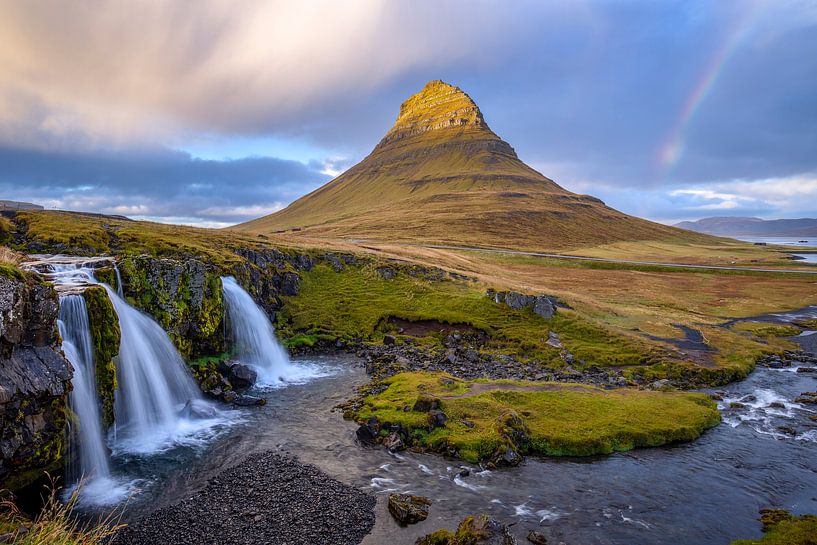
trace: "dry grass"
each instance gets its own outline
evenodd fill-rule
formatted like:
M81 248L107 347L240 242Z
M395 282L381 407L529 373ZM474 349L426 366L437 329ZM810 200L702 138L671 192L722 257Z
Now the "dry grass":
M5 246L0 246L0 265L11 265L15 266L22 262L24 256L21 254Z
M82 524L71 514L78 500L79 487L74 491L66 502L61 502L58 497L58 489L53 480L47 489L47 495L44 507L33 521L27 518L11 500L0 501L0 532L6 540L2 542L14 545L101 545L109 543L111 539L125 525L120 523L121 511L115 511L99 519L96 524L86 525Z

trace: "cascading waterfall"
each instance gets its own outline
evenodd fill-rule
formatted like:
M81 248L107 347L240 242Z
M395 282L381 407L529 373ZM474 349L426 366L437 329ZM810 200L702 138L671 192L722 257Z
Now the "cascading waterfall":
M200 390L187 370L184 362L165 332L154 320L131 306L110 287L104 284L118 316L121 334L119 360L117 368L119 386L115 400L117 432L114 448L115 452L145 453L154 452L178 444L199 442L200 435L223 421L219 412L210 404L202 399Z
M114 503L128 492L129 487L112 479L109 456L99 408L94 361L87 308L84 298L78 294L61 295L58 326L62 341L62 350L74 368L73 389L69 396L70 407L77 416L79 422L72 432L77 435L71 443L71 452L67 478L71 488L82 482L81 499L87 503L102 504Z
M111 263L109 258L77 258L55 256L31 263L30 267L45 273L56 285L61 297L59 328L64 341L63 350L75 369L70 403L79 420L71 448L76 450L76 466L69 469L70 484L75 485L81 480L80 502L90 504L109 504L118 502L133 491L137 481L130 482L111 476L111 460L108 447L116 454L140 455L163 451L178 446L198 446L212 438L234 419L203 400L199 389L178 352L163 329L153 320L128 304L121 295L122 283L117 267L117 291L95 279L93 265L98 262ZM121 336L117 363L118 386L115 396L115 425L107 437L102 423L95 377L95 367L87 307L81 293L88 285L100 285L105 288L118 316Z
M237 359L258 371L258 386L275 386L290 382L298 382L321 374L313 365L291 365L287 352L276 339L273 326L263 309L257 305L250 295L239 285L233 277L221 277L226 311L235 345Z

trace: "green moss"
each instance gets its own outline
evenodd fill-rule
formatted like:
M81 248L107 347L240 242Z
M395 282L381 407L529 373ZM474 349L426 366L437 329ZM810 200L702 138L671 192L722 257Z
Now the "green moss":
M25 281L27 277L25 273L15 265L8 263L0 263L0 276L16 280Z
M97 386L97 390L102 408L102 417L106 427L112 425L114 420L114 398L117 387L117 377L115 359L118 355L120 346L120 330L117 315L105 289L100 286L93 286L85 290L84 296L88 310L91 336L93 344Z
M6 244L11 241L13 233L16 231L16 225L7 218L3 216L0 216L0 244Z
M799 325L804 328L811 330L817 330L817 319L812 319L810 320L805 320L798 322L798 326Z
M731 326L732 331L746 332L758 337L784 337L798 335L800 332L800 328L787 324L777 324L761 322L753 322L744 321L737 322Z
M488 336L483 350L499 354L508 354L524 360L533 360L552 365L562 365L560 351L546 344L550 330L558 333L567 349L579 359L595 365L641 365L655 361L655 356L646 344L616 333L571 311L562 311L550 320L534 314L530 309L514 310L503 304L498 304L484 296L484 290L470 283L448 280L433 280L401 273L387 281L377 271L375 265L349 266L337 273L327 264L319 264L309 272L301 272L300 292L297 296L285 297L284 309L278 314L277 331L290 342L305 343L314 335L351 341L380 341L384 335L383 326L391 317L412 321L433 320L447 324L459 324L482 331Z
M604 390L586 385L516 381L461 381L446 375L429 373L403 373L383 381L389 387L379 394L367 396L356 418L362 423L375 416L384 425L400 425L420 447L440 452L456 450L461 458L474 462L486 459L510 446L523 453L559 456L586 456L694 440L705 430L718 424L720 416L715 404L705 394L693 393L644 391L628 389ZM445 426L429 430L428 413L410 410L420 394L437 396L448 419Z
M762 539L752 540L743 540L733 541L731 545L817 545L817 516L809 515L794 517L786 513L787 516L778 517L777 520L764 520L766 528Z

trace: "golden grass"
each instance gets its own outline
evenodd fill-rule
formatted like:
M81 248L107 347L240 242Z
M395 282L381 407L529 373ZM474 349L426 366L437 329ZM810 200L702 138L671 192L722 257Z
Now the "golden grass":
M113 536L126 525L120 523L121 511L115 511L99 519L95 524L85 525L71 514L78 501L79 488L75 489L66 502L61 502L58 497L58 490L53 480L48 488L44 506L33 521L27 518L11 500L0 501L0 533L10 534L5 543L16 545L101 545L108 544Z

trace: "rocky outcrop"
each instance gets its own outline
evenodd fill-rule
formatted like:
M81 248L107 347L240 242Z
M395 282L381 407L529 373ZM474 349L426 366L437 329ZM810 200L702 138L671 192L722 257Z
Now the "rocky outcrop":
M143 255L125 257L119 261L124 294L135 306L148 313L162 326L183 356L189 358L224 352L225 342L222 326L224 315L220 277L222 273L215 266L193 258L170 259Z
M58 314L58 300L53 288L24 276L20 279L0 275L0 488L18 489L30 484L41 476L43 471L60 469L62 463L67 411L67 400L73 369L59 349L56 322Z
M455 533L445 530L440 530L417 540L415 545L516 545L517 541L510 532L508 526L485 515L466 517L460 524Z
M417 523L427 519L428 515L428 509L432 502L427 497L407 494L393 493L389 495L388 504L389 511L396 521L402 526Z
M83 293L88 312L90 332L93 345L98 398L101 405L101 416L106 429L114 423L114 412L115 392L117 388L117 376L115 359L118 355L119 351L121 335L118 318L106 291L102 286L93 286L86 289Z
M520 310L530 308L535 314L540 316L545 319L550 318L556 313L556 308L560 303L556 297L545 295L528 295L511 291L499 292L492 289L488 289L485 296L491 299L498 304L504 304L514 310Z

